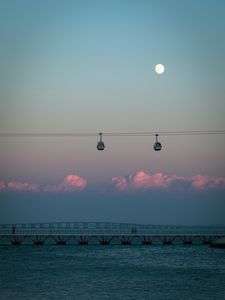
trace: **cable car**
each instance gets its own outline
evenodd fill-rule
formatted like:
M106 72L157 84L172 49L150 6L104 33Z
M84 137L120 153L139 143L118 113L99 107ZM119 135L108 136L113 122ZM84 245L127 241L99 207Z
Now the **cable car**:
M162 147L161 143L158 141L158 134L156 134L155 137L156 137L156 141L153 147L155 151L161 151Z
M97 144L97 148L96 146L97 150L101 151L105 149L105 145L103 141L102 140L102 133L99 133L100 139L98 143Z

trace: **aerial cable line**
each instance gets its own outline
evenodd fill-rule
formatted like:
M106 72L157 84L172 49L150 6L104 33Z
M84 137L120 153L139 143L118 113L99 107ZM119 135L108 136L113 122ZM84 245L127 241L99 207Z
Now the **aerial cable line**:
M163 136L177 136L198 135L221 135L225 134L225 130L192 130L186 131L170 131L141 132L143 131L137 132L109 132L101 133L105 136L110 136L114 137L127 136L135 137L140 136L155 136L157 132L158 135ZM99 136L99 133L66 132L46 132L48 133L40 132L36 132L38 133L32 132L0 132L0 137L94 137Z
M123 137L127 136L131 137L146 136L155 136L155 142L152 148L156 151L161 151L162 147L162 145L158 140L158 136L173 136L202 135L206 135L225 134L225 130L211 130L203 131L197 130L193 130L191 131L174 131L156 132L158 133L150 132L118 132L114 133L112 132L108 133L104 133L104 136L119 137ZM54 137L88 137L99 136L99 140L97 144L97 150L101 151L105 149L105 145L102 139L103 133L100 132L99 134L93 133L65 133L67 132L61 133L56 133L58 132L52 133L20 133L13 132L9 133L0 133L0 137Z

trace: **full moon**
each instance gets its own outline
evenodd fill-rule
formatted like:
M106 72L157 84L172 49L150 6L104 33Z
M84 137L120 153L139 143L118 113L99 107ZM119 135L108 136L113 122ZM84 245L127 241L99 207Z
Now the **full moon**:
M156 64L155 67L155 72L158 74L163 74L165 70L165 66L162 64Z

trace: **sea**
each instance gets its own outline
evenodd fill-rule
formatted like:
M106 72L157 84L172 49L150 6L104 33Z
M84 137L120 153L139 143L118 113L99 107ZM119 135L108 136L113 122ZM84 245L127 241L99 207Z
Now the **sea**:
M101 300L106 299L122 299L183 300L225 299L225 249L212 248L207 245L164 245L158 244L150 245L53 245L0 245L0 300L33 300L82 299L86 300L91 299Z

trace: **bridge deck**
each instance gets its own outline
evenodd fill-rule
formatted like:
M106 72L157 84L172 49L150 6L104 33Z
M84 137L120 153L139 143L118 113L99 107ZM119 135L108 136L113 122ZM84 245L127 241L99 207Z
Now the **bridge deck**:
M105 245L112 244L121 244L125 245L136 244L189 244L210 244L221 238L225 238L225 226L216 227L214 226L210 227L198 226L200 227L182 226L163 226L121 223L97 222L59 222L57 223L42 223L20 224L0 224L0 244L12 244L16 245L23 244L33 244L37 245L48 244L59 244L57 245L74 244L84 245L91 244L101 244Z
M124 244L122 245L141 244L147 245L154 244L168 244L166 245L175 244L211 244L221 238L225 238L225 234L184 234L180 233L174 234L164 233L158 234L160 233L155 234L149 233L150 234L142 233L137 234L127 233L91 233L53 233L25 233L8 233L0 234L0 244L12 244L16 245L23 244L33 244L37 245L48 244L56 244L60 245L71 244L87 245L88 244L102 244L106 245L111 244Z

